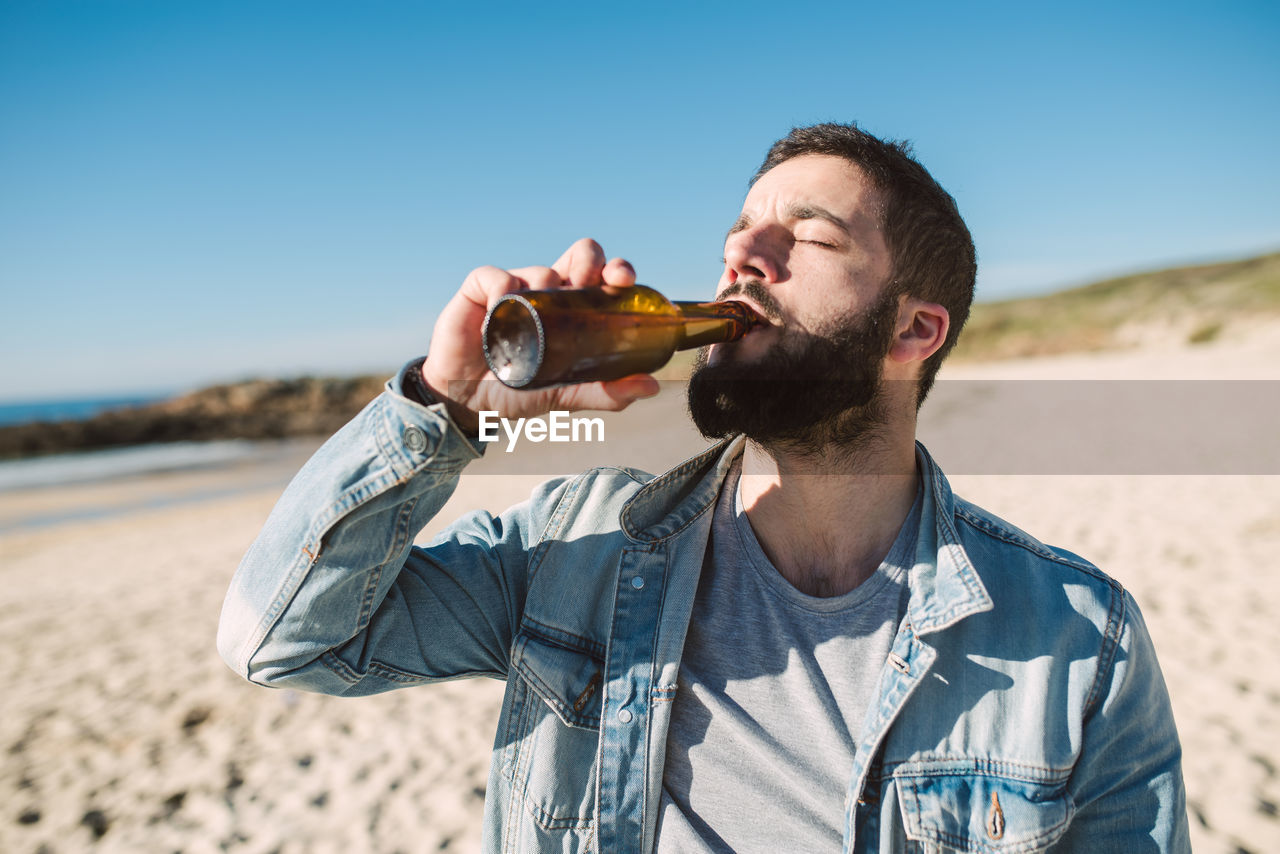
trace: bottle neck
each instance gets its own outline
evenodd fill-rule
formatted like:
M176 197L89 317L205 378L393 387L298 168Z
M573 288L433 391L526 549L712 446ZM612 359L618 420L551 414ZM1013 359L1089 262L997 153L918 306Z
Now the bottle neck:
M674 301L674 305L679 309L684 319L682 334L676 346L678 351L715 343L732 341L742 337L752 328L764 322L754 310L744 303L734 300L710 302L694 302Z

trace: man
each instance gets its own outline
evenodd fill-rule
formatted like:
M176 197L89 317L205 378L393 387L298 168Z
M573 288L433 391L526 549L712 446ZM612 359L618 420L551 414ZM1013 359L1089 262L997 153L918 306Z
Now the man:
M620 409L657 391L651 376L532 392L503 388L487 374L478 337L485 308L511 289L633 284L631 265L582 240L550 267L475 270L441 314L425 362L414 363L307 465L289 488L235 577L224 608L218 647L232 668L253 681L352 696L461 676L486 675L507 680L486 801L485 846L489 851L1185 851L1188 847L1178 742L1164 685L1139 611L1122 587L1079 558L1048 546L952 495L942 474L914 437L917 408L969 310L975 271L972 243L953 202L903 146L880 141L851 125L796 129L771 149L726 240L719 296L749 302L769 322L736 342L707 349L689 386L690 412L705 434L725 440L658 478L610 468L550 482L500 517L473 513L423 550L410 542L444 502L478 446L472 441L482 409L517 418L559 409Z

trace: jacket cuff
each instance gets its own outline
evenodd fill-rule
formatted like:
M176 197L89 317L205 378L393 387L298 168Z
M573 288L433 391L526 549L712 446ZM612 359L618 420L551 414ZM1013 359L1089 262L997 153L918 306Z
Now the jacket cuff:
M480 442L478 436L470 435L449 417L448 407L433 394L422 380L421 368L425 361L425 356L409 361L386 385L386 389L398 403L407 407L409 412L419 417L425 411L442 418L447 422L441 438L450 441L462 440L472 457L483 456L486 444Z

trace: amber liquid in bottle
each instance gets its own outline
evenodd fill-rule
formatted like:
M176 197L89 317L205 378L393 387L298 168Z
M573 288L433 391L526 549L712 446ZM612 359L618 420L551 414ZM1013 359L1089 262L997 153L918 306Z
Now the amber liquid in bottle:
M622 287L523 291L507 294L490 308L483 326L484 355L490 369L499 380L512 388L534 388L620 378L631 374L652 372L665 365L676 351L739 339L763 320L744 302L673 302L645 285Z

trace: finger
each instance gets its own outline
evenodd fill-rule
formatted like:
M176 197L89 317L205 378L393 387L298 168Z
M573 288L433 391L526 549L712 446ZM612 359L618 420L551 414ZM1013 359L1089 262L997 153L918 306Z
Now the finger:
M580 410L621 411L637 400L655 396L661 390L658 381L649 374L637 374L615 380L584 384L572 387L572 398L568 403L571 409Z
M636 374L603 383L603 387L606 393L613 397L624 398L630 401L656 396L660 390L660 383L655 377L649 374Z
M505 270L492 266L485 266L473 270L466 278L459 292L460 296L479 306L486 307L497 301L503 294L520 289L524 286L523 281Z
M550 267L526 267L508 271L514 276L523 281L528 289L539 290L546 290L561 287L563 282L559 274Z
M606 256L600 244L587 237L577 241L551 266L560 275L567 287L583 287L603 285L601 274L606 264Z
M632 265L623 258L614 258L609 261L602 270L602 278L605 284L616 286L629 286L635 284L636 274Z

